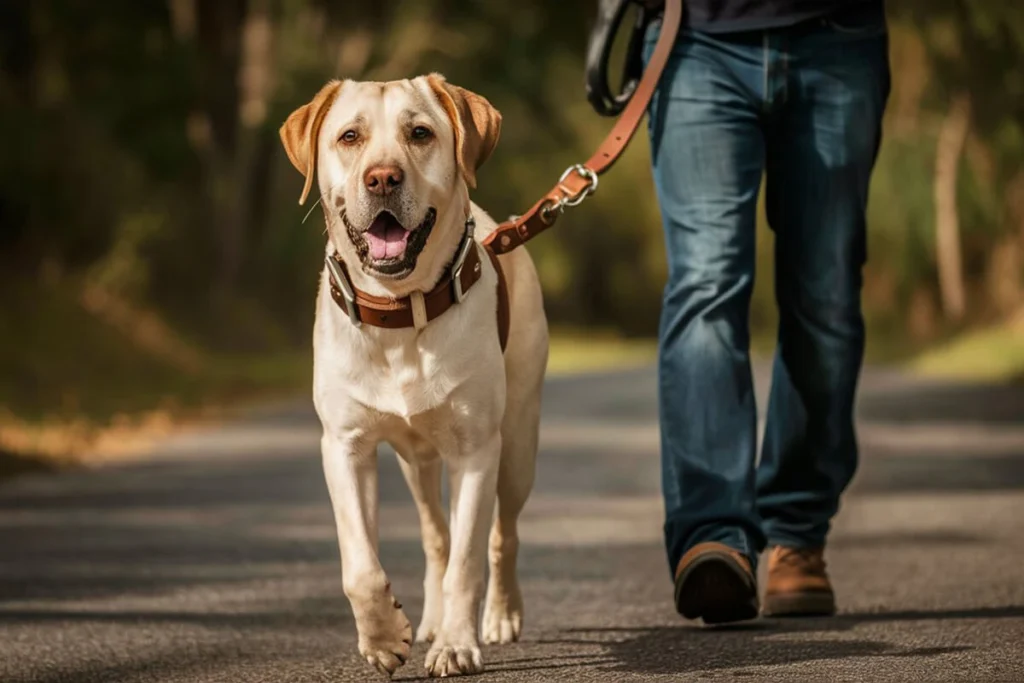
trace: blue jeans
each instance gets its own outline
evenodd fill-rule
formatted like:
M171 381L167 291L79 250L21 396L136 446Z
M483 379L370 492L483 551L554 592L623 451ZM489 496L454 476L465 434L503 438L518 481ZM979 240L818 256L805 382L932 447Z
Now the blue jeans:
M865 215L870 175L878 151L882 116L890 88L885 16L818 20L792 28L728 35L683 30L650 108L649 128L654 176L662 215L669 263L660 328L659 389L666 550L672 570L689 547L713 540L740 550L754 563L766 543L800 547L823 546L841 495L856 470L857 450L853 421L854 396L864 348L864 327L860 308L861 270L866 257ZM766 213L775 237L775 291L780 320L761 461L755 465L757 418L750 366L748 313L755 268L755 212L762 176L766 177ZM649 57L658 24L651 27L646 48Z

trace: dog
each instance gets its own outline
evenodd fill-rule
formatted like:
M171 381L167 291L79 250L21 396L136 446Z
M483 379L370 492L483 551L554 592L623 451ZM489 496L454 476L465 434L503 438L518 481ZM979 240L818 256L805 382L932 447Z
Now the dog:
M357 624L359 654L389 676L410 657L412 629L378 556L377 493L377 445L387 441L395 450L418 511L426 562L423 614L415 639L432 642L424 664L431 677L481 673L480 632L485 643L506 643L519 639L523 621L523 601L517 577L518 519L534 482L542 387L548 352L548 332L538 274L525 248L491 259L480 243L497 224L469 198L479 168L491 154L500 136L501 116L486 98L431 75L391 82L332 81L286 119L279 132L288 157L305 179L300 205L311 190L315 172L329 238L315 307L313 400L323 429L321 451L339 539L343 585ZM441 505L442 462L447 467L450 495L450 528ZM509 323L504 350L499 314L505 305ZM399 313L413 322L407 326L388 326ZM447 305L442 314L431 317L432 301ZM437 299L443 284L452 296ZM471 261L475 283L465 276ZM484 598L485 564L490 569Z

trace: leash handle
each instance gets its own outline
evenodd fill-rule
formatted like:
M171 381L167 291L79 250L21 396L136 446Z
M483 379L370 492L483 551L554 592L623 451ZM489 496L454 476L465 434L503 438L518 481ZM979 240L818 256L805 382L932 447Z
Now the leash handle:
M636 90L610 132L585 164L576 164L565 171L555 186L524 214L499 224L496 230L483 241L484 246L498 255L509 252L553 225L566 206L576 206L596 190L599 176L608 170L621 155L639 126L655 91L673 48L682 19L682 0L666 0L662 25L656 46Z
M590 36L586 60L586 75L585 82L587 99L598 114L607 117L616 117L621 113L634 93L643 73L642 44L647 27L656 12L641 0L599 0L598 16ZM608 64L612 48L627 10L631 6L638 7L636 17L632 27L622 71L621 87L618 94L612 93L608 78Z

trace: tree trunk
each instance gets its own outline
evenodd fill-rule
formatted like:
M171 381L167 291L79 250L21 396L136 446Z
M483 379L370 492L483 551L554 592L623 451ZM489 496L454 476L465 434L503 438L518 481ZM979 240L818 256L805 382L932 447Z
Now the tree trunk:
M966 302L957 201L957 192L959 165L970 128L971 102L968 95L961 93L954 98L939 131L936 149L934 188L936 243L936 253L942 308L947 319L956 322L961 320L965 312Z
M1020 170L1007 182L1001 187L1008 225L1008 232L990 253L988 272L988 296L995 306L997 313L1009 316L1024 323L1024 170Z
M239 276L242 258L241 192L237 169L240 98L239 77L244 23L248 12L248 0L220 0L216 2L197 1L195 5L197 34L200 59L202 104L199 116L206 134L200 153L205 194L212 231L216 238L218 257L217 292L226 298L232 294Z
M273 17L280 5L274 0L219 0L215 2L196 1L194 7L203 76L203 105L199 115L206 133L200 150L209 211L219 253L217 284L218 293L229 299L236 290L244 261L250 218L266 219L261 210L265 197L254 198L253 191L264 192L268 186L272 155L267 153L262 128L267 115L268 99L273 80L272 57ZM176 23L188 27L189 19L187 12L178 11Z
M251 0L250 12L245 24L242 59L240 67L241 93L242 153L240 157L242 219L247 244L259 245L265 236L267 223L270 216L270 191L275 156L279 143L276 126L266 126L269 103L275 80L274 55L274 39L275 27L280 17L280 3L276 0Z

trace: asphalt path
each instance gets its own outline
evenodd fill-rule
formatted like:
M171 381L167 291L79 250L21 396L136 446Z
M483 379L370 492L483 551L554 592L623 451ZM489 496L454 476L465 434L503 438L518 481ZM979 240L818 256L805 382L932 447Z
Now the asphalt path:
M548 381L537 484L523 516L520 565L527 612L522 642L483 649L487 671L476 680L497 681L1024 681L1024 387L930 383L877 369L864 374L859 411L862 465L835 524L828 557L842 612L834 618L796 621L763 620L743 627L708 628L681 620L672 610L668 567L662 554L654 372L648 369ZM282 682L373 681L381 678L358 657L352 615L342 592L337 545L318 449L318 424L309 404L302 403L259 410L235 423L176 435L141 461L92 471L26 475L0 485L0 683ZM381 452L381 554L396 593L415 626L421 610L423 560L414 508L392 453ZM422 679L426 645L416 644L412 658L395 679ZM766 379L763 368L757 377L762 406Z

